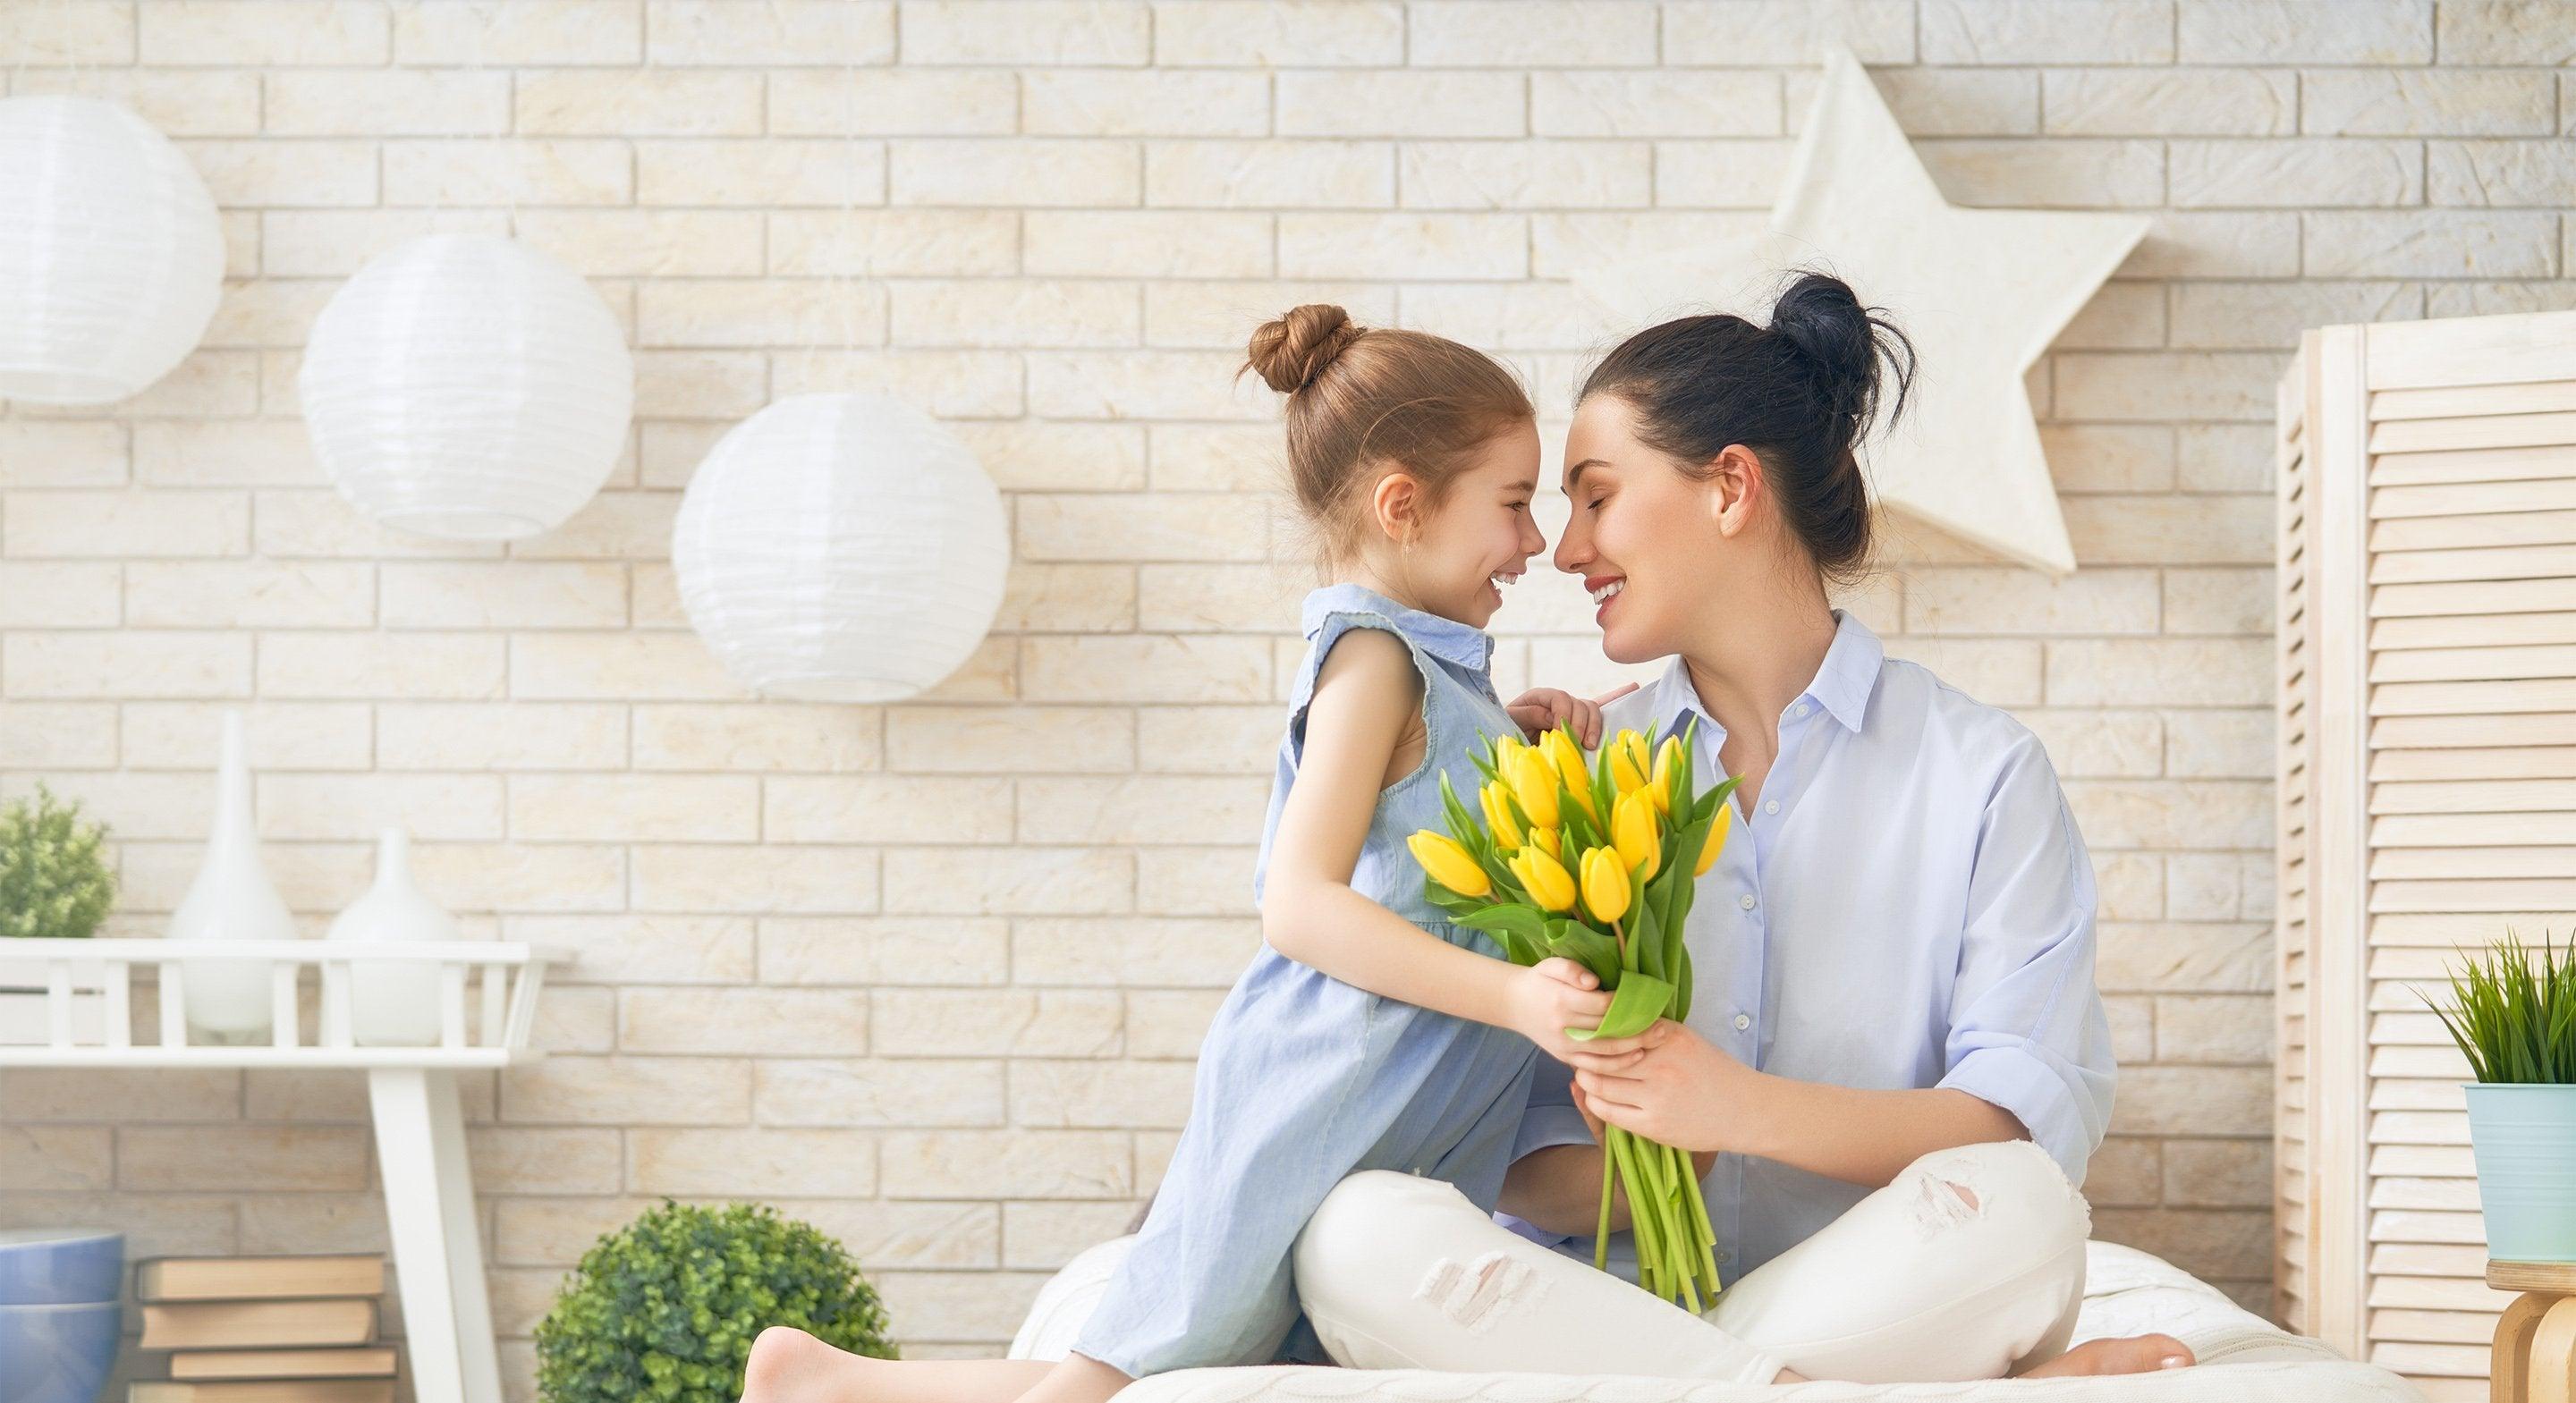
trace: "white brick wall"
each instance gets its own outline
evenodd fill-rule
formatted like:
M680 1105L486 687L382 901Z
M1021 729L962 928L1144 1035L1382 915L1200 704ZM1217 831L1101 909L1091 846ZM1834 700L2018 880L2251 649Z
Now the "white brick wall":
M107 413L0 409L0 791L52 781L117 825L127 932L156 931L197 861L216 707L250 706L272 867L313 930L362 885L375 824L409 823L426 882L481 930L578 947L586 960L543 1019L553 1061L471 1089L470 1112L513 1388L527 1391L530 1324L587 1240L661 1194L768 1197L846 1237L890 1295L901 1337L920 1354L990 1352L1049 1267L1120 1224L1169 1154L1199 1031L1256 937L1245 890L1293 637L1295 537L1274 521L1272 403L1230 377L1257 319L1318 297L1499 349L1527 373L1553 419L1609 327L1564 282L1593 262L1759 223L1812 90L1820 35L1855 45L1951 197L1970 204L2147 209L2156 230L2031 377L2084 571L2054 584L1917 529L1854 604L1894 645L2041 729L2102 872L2102 977L2126 1065L2114 1133L2089 1182L2100 1226L2260 1299L2267 1231L2271 383L2303 324L2565 306L2575 7L2445 0L1413 0L903 0L25 0L0 6L7 91L115 94L181 141L223 203L233 277L205 346L161 386ZM677 492L716 433L776 395L883 385L959 423L1010 497L1018 563L995 635L934 695L884 710L758 703L726 680L684 626L665 557ZM511 231L572 261L633 330L641 373L635 445L598 501L558 533L506 549L400 538L355 517L319 478L293 419L301 339L336 280L397 239L434 227ZM140 1253L382 1246L361 1104L349 1079L213 1073L178 1078L11 1074L0 1087L0 1218L125 1222ZM1502 685L1608 681L1574 590L1534 576L1503 618Z

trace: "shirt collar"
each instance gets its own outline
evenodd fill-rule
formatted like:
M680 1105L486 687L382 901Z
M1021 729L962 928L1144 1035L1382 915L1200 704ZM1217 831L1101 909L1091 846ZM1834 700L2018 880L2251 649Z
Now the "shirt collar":
M1815 677L1800 696L1815 703L1850 731L1859 732L1886 653L1879 637L1848 611L1836 609L1837 631ZM1676 655L1657 683L1653 714L1665 727L1663 734L1678 734L1683 716L1694 713L1702 719L1703 728L1722 737L1724 728L1704 710L1690 681L1685 660Z
M1341 582L1312 590L1304 601L1301 624L1303 635L1311 640L1330 614L1347 612L1375 613L1389 618L1412 643L1445 660L1480 673L1488 668L1495 642L1489 633L1470 625L1407 606L1356 583Z

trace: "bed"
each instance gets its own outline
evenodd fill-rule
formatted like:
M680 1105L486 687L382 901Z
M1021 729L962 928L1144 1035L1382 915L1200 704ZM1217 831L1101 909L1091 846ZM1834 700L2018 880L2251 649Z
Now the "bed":
M2424 1403L2419 1390L2383 1368L2349 1361L2318 1341L2288 1334L2239 1307L2215 1289L2152 1254L2096 1241L2088 1254L2087 1290L2076 1339L2161 1331L2179 1337L2202 1361L2197 1368L2140 1376L1898 1385L1818 1382L1782 1387L1631 1376L1359 1370L1281 1366L1184 1370L1143 1379L1120 1394L1120 1403L1584 1403L1774 1403L1908 1403L2241 1403ZM1097 1245L1078 1256L1042 1289L1009 1352L1014 1359L1060 1359L1101 1294L1130 1240L1122 1238Z

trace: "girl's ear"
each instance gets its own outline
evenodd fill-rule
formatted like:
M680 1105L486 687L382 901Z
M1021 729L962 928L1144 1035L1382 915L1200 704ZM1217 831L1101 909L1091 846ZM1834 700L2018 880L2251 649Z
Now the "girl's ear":
M1768 494L1762 460L1749 448L1740 444L1729 444L1709 464L1710 475L1705 481L1708 509L1722 536L1732 537L1749 528L1754 520L1754 504Z
M1419 539L1426 524L1422 518L1422 500L1421 484L1401 468L1384 473L1371 492L1372 516L1390 540L1403 544Z

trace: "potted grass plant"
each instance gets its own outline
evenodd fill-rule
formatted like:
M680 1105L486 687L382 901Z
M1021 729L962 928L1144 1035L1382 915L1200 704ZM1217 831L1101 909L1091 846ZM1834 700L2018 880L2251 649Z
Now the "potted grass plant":
M2547 938L2537 953L2508 931L2507 938L2451 974L2451 1007L2433 1006L2469 1063L2477 1080L2465 1088L2489 1257L2501 1261L2576 1262L2576 944L2562 959Z
M12 939L77 939L91 937L108 914L117 892L117 876L105 846L109 834L103 824L83 821L79 801L61 802L41 780L32 793L0 807L0 1045L42 1044L50 1039L46 961L10 958ZM71 996L74 1036L83 1041L101 1041L102 997L95 989L82 989Z

